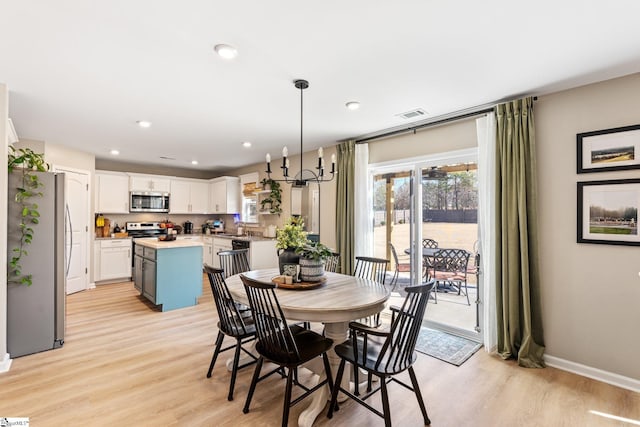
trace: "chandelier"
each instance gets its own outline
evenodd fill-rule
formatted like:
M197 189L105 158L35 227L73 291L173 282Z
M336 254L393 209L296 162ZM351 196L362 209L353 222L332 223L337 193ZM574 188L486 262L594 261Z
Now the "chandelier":
M289 173L290 163L288 157L288 150L286 146L282 149L282 166L280 166L284 179L276 180L271 178L271 158L270 153L266 155L267 170L266 171L268 179L275 181L284 182L291 184L297 187L304 187L310 182L329 182L335 177L336 171L335 162L336 164L336 156L332 153L331 162L330 178L325 177L323 151L322 147L318 149L318 164L315 168L317 172L307 169L303 169L303 91L309 87L308 81L299 79L294 81L295 87L300 90L300 171L292 177Z

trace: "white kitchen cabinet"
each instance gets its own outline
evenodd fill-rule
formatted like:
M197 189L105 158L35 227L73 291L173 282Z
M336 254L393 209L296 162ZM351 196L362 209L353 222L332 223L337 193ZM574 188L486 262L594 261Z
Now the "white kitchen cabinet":
M132 273L132 239L126 238L124 239L110 239L100 240L95 247L98 253L94 254L97 260L94 266L96 270L95 275L97 281L113 281L117 279L126 280L130 280Z
M95 176L95 213L129 213L129 176L124 173L100 171L96 171Z
M171 181L169 177L156 175L134 174L129 174L129 191L158 192L166 193L170 192Z
M232 249L232 240L227 238L214 237L212 238L213 244L212 248L213 252L212 266L216 268L221 268L219 258L217 254L221 251L226 251Z
M171 179L170 194L170 213L175 214L188 214L193 213L200 214L204 214L208 213L209 201L209 185L208 181L201 180Z
M241 209L241 199L240 178L226 176L217 178L211 180L209 186L209 212L215 214L232 214L239 213Z
M213 238L208 236L202 236L203 246L203 264L211 266L214 266L213 255Z
M251 240L249 252L249 262L251 270L274 268L278 268L278 259L276 247L276 240Z

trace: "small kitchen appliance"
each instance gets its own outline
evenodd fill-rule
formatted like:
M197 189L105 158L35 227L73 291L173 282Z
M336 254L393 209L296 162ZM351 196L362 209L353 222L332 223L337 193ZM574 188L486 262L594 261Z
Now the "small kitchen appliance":
M213 220L213 221L210 226L211 232L212 233L223 233L224 231L224 222L223 220L217 219L218 220Z
M183 225L183 230L185 234L192 234L193 232L193 223L189 221L186 221Z

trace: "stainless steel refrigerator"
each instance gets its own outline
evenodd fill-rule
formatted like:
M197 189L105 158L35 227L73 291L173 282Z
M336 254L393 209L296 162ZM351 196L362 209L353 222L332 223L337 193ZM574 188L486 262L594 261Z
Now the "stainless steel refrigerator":
M30 226L34 229L32 242L26 248L28 254L23 256L21 261L23 274L32 274L32 285L9 283L7 291L7 345L9 354L12 358L60 347L64 343L66 286L65 225L68 219L64 193L64 174L40 172L39 176L44 185L41 189L43 197L33 197L40 214L39 223ZM22 210L15 200L16 188L21 186L21 175L19 171L9 174L8 196L8 240L7 244L8 256L12 257L12 249L19 245L20 233L18 227Z

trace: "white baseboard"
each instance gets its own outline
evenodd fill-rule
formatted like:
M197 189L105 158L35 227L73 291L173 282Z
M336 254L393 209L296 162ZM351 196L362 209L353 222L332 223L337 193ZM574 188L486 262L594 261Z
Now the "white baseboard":
M570 361L553 356L545 355L544 360L548 366L570 372L606 383L636 392L640 392L640 380L638 380L613 373L595 368Z
M9 354L7 353L6 353L0 362L0 373L7 372L9 371L12 361Z

